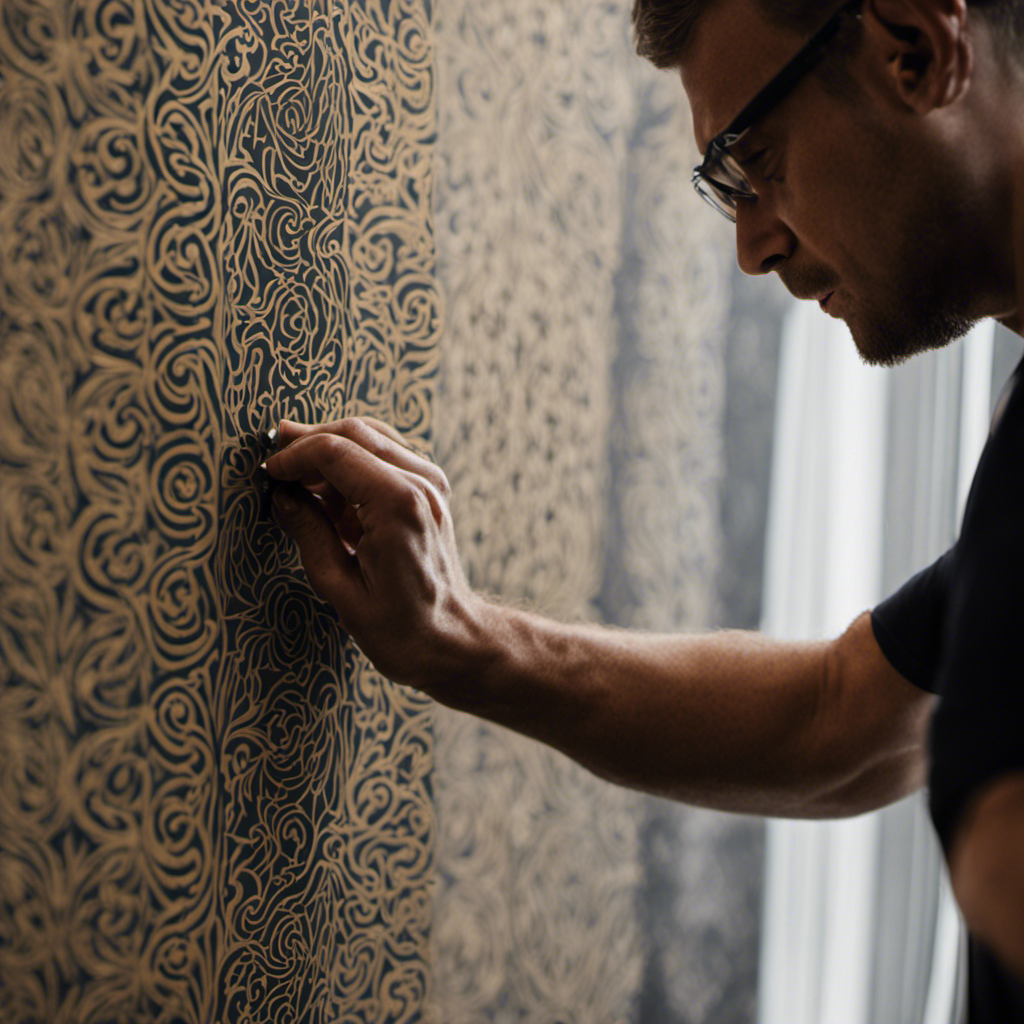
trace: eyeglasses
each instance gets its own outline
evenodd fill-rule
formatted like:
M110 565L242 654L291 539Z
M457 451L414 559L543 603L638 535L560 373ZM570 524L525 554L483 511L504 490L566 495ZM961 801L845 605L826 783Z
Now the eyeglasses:
M754 198L755 193L737 159L729 152L758 121L783 100L824 55L826 46L838 32L846 15L859 17L863 0L848 0L811 38L807 43L754 98L724 130L710 142L701 165L694 169L692 181L699 194L730 221L735 221L737 199Z

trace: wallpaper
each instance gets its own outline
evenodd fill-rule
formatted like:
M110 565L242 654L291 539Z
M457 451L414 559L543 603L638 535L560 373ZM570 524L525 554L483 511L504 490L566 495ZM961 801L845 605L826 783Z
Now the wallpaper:
M2 0L0 21L0 1024L117 1022L581 1022L715 1020L729 948L716 902L686 889L656 914L662 867L678 864L710 892L727 853L638 795L603 783L556 753L400 690L372 671L306 584L292 546L271 521L257 471L262 433L283 415L309 422L368 412L402 429L448 471L462 559L477 588L561 618L657 629L700 628L716 622L725 372L719 343L728 302L728 238L686 184L694 154L677 81L633 56L626 0L246 0ZM711 935L718 960L701 961Z
M718 490L723 470L721 434L725 376L720 342L729 295L729 239L687 183L695 155L678 78L640 63L631 50L628 1L445 0L436 17L439 117L436 222L439 276L447 298L435 424L437 455L452 481L455 524L464 563L473 584L506 600L567 620L600 620L639 628L694 629L713 623L720 544ZM688 954L720 919L703 909L693 929L682 916L667 933L652 918L648 859L650 804L638 794L606 784L550 749L439 707L436 720L437 893L432 936L434 991L432 1021L605 1024L638 1019L653 1004L652 1021L699 1020L644 994L655 979L660 992L701 993L698 1014L715 1011L717 990ZM678 841L663 856L683 859Z
M336 629L333 614L310 593L290 546L270 520L252 475L261 457L256 434L281 415L312 420L369 411L426 440L440 324L430 218L433 67L429 8L422 2L315 0L5 0L0 25L0 974L0 1021L30 1021L395 1021L416 1019L425 998L434 818L428 785L432 743L426 703L376 677Z

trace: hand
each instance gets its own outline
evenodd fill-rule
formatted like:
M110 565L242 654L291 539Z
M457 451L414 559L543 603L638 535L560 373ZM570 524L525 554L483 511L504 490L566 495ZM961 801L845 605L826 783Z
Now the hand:
M470 672L481 633L483 602L468 586L459 561L449 508L450 488L443 471L408 447L398 432L378 420L351 418L316 427L281 421L279 437L285 448L266 460L267 471L278 480L295 482L277 488L273 501L279 524L296 542L312 588L333 605L344 629L381 673L398 682L431 691L452 677Z

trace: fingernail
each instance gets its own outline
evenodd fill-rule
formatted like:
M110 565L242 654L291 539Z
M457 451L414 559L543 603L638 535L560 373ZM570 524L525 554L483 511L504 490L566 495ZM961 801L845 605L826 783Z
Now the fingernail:
M260 462L259 468L265 472L267 472L267 462L265 461L261 463Z

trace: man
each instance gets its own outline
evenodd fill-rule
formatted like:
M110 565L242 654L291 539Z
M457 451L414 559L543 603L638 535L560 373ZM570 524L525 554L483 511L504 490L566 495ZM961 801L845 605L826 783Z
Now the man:
M842 816L882 806L929 782L932 814L948 858L954 890L972 936L968 1004L971 1023L1024 1021L1024 692L1016 647L1024 562L1024 392L1013 378L980 463L960 539L950 552L832 642L786 643L743 632L673 637L558 623L489 602L470 590L458 564L444 475L381 423L353 420L317 427L282 424L283 450L267 461L270 474L290 484L275 495L278 520L297 543L312 586L336 608L342 626L384 675L557 747L605 778L704 806L781 816ZM679 67L704 161L694 177L703 194L735 221L739 266L751 275L775 271L795 296L814 300L846 322L865 361L890 364L954 339L981 317L995 317L1019 333L1024 274L1024 47L1017 34L1024 17L1008 0L975 7L962 0L854 0L843 6L785 0L635 0L639 50L661 66Z

